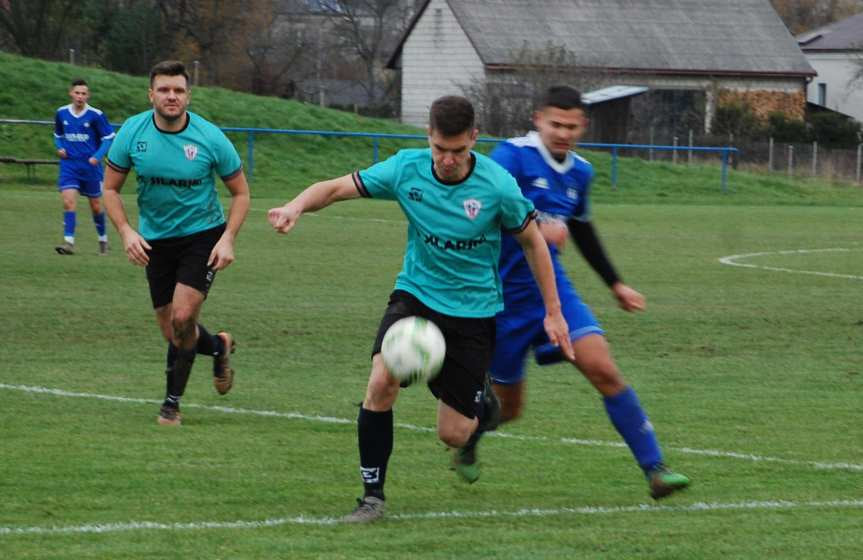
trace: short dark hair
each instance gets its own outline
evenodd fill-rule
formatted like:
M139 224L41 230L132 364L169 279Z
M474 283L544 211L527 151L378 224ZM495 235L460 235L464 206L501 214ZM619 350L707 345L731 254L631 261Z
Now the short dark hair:
M184 65L181 61L173 60L165 60L154 65L150 71L150 86L152 87L154 79L157 75L176 76L181 75L185 78L187 86L189 82L189 75Z
M550 86L542 98L539 108L552 107L564 110L577 109L584 109L585 105L580 92L574 88L564 85Z
M433 131L437 131L446 137L456 136L474 128L475 116L473 105L464 97L451 95L438 98L431 105L429 117L429 128Z
M84 79L78 78L76 79L75 79L71 82L70 89L75 87L78 86L82 86L89 87L87 83Z

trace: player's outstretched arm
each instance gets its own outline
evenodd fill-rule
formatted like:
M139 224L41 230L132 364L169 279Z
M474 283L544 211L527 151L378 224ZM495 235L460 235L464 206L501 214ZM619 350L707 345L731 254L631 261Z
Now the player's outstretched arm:
M526 228L515 236L521 245L528 263L539 287L546 310L544 326L550 340L554 345L559 345L564 355L570 360L574 360L568 326L562 314L560 301L556 286L555 276L548 247L544 238L534 221L531 221Z
M223 181L231 194L232 198L225 231L211 251L208 260L208 265L216 271L224 269L235 260L234 249L234 241L248 213L250 206L250 193L248 183L241 169L236 175Z
M339 201L357 198L361 196L350 174L341 177L316 183L307 188L295 198L281 207L273 208L268 211L268 221L278 233L288 233L295 225L300 216L304 213L319 210Z
M122 238L125 251L130 262L142 266L146 266L149 260L147 252L151 247L130 225L119 194L127 175L116 170L112 167L108 166L105 171L103 186L103 199L107 214Z

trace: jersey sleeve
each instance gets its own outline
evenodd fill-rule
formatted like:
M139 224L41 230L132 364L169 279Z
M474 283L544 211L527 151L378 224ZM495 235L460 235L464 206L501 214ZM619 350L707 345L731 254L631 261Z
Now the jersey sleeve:
M55 112L54 137L54 145L58 150L63 148L62 140L64 134L64 130L61 116L59 111Z
M223 180L229 180L238 174L242 168L242 162L236 149L221 129L215 128L213 149L214 149L216 160L214 164L216 172Z
M393 156L364 170L358 171L353 174L354 180L358 190L363 197L374 198L391 200L395 200L397 196L396 190L398 182L399 172L400 152Z
M509 142L505 141L498 144L491 153L490 157L510 173L514 177L518 178L521 172L520 158L518 156L518 148Z
M595 172L592 167L590 167L586 176L584 190L583 194L578 201L572 213L572 218L578 221L585 222L590 221L590 209L589 196Z
M127 120L114 137L108 152L108 165L115 170L122 173L127 173L132 166L130 154L130 144L132 140L133 133Z
M115 136L115 133L107 118L104 113L101 113L95 121L97 132L99 136L99 147L92 157L101 160L108 151Z
M501 219L502 229L509 233L518 233L524 230L535 216L535 208L533 203L523 195L517 183L514 178L504 173L501 173L501 189L502 193L501 210Z

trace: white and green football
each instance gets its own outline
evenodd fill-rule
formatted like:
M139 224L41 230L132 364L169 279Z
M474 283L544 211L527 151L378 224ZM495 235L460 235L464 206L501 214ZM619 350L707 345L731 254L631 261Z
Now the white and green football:
M403 383L427 382L438 374L443 364L446 350L446 343L440 330L432 321L416 316L410 316L397 321L386 331L382 343L382 358L391 375Z

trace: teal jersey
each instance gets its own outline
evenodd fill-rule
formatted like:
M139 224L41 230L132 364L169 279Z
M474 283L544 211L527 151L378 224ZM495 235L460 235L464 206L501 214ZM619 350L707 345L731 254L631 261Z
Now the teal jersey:
M108 152L108 164L117 171L127 172L134 166L137 176L137 199L139 211L139 233L146 239L151 240L186 236L225 224L225 213L219 200L213 176L214 171L224 180L234 177L241 171L242 164L236 149L218 127L196 114L189 112L186 126L176 133L163 131L155 127L154 112L150 110L131 117L124 122Z
M354 180L362 196L397 201L408 219L407 245L402 267L394 287L411 293L427 306L439 312L456 317L491 317L503 309L502 289L498 266L502 231L521 232L533 217L533 203L523 196L514 178L490 158L472 152L473 168L465 179L456 183L443 182L434 174L431 149L405 149L386 160L354 174Z

